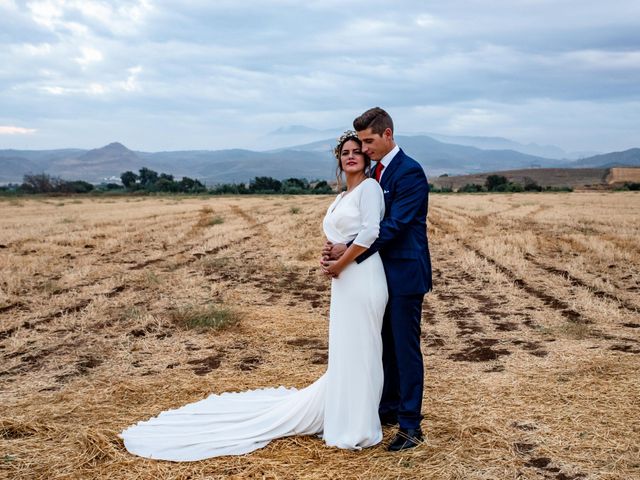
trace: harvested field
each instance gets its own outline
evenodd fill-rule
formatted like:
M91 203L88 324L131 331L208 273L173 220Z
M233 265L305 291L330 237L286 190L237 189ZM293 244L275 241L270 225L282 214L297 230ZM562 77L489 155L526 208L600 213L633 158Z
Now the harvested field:
M382 445L356 453L328 448L319 439L308 437L283 438L252 454L181 464L144 460L127 454L116 434L127 425L169 409L224 391L281 385L303 387L318 378L326 368L329 283L318 273L316 258L323 241L320 224L331 197L163 197L78 199L58 198L0 200L0 477L13 479L112 478L422 478L445 479L640 479L640 275L640 194L602 193L431 196L429 221L435 288L424 303L423 344L426 370L423 426L426 444L405 453L388 453ZM395 431L385 427L385 444Z

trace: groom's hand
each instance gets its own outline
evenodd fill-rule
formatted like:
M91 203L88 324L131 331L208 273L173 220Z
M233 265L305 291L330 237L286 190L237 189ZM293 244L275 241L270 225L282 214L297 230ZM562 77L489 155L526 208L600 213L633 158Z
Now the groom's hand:
M343 255L347 248L348 247L344 244L339 243L334 245L331 241L327 241L323 249L322 254L323 258L327 257L326 258L330 260L337 260Z
M324 245L322 251L322 258L329 258L331 253L331 250L333 246L333 243L327 240Z

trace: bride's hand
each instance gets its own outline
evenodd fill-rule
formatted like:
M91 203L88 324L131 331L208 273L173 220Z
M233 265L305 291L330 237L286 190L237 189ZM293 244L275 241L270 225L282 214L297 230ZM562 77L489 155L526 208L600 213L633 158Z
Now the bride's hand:
M332 260L327 260L323 259L321 263L321 267L324 274L329 276L333 278L337 278L343 269L339 262Z

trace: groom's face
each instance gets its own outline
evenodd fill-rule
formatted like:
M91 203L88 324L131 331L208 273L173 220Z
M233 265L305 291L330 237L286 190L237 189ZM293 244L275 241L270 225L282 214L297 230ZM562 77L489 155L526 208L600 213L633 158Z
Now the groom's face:
M395 145L391 129L387 128L382 135L373 133L371 128L356 132L362 143L362 152L374 161L380 161L386 154L392 150Z

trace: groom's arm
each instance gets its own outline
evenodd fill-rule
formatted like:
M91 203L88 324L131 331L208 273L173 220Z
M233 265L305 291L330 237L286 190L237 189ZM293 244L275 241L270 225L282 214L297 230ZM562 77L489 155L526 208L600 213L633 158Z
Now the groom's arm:
M429 187L425 175L421 168L414 168L398 179L395 191L396 193L390 205L390 211L380 223L380 231L378 237L368 250L356 258L356 262L360 263L376 252L382 249L390 242L402 234L417 214L425 205L428 200Z

